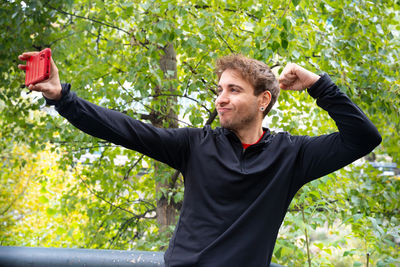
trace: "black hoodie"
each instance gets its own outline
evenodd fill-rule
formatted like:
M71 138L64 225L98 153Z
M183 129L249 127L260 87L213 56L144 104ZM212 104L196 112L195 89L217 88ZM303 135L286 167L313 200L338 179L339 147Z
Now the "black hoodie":
M184 178L185 190L184 199L179 221L165 256L165 266L256 267L269 266L278 232L292 198L304 184L339 169L372 151L381 141L381 137L376 128L357 106L332 82L328 75L324 74L308 91L320 107L327 111L338 127L339 132L315 137L291 135L285 132L273 134L267 129L261 141L244 150L238 137L232 131L222 128L211 129L208 125L202 129L193 128L161 129L141 122L121 113L100 107L77 97L75 93L69 91L70 84L63 84L63 95L60 101L47 100L47 104L55 104L58 112L78 128L87 133L137 151L157 160L163 162L180 171Z

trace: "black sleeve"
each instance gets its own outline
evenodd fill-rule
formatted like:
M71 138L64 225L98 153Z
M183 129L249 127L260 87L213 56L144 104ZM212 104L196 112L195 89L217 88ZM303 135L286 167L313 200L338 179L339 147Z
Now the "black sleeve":
M382 139L377 129L361 110L343 93L339 89L331 80L327 74L323 74L321 77L308 91L311 96L317 100L317 105L327 111L336 124L339 131L328 135L324 135L316 137L302 137L300 153L300 164L299 168L303 172L302 176L304 180L299 182L303 184L339 169L364 156L372 151L375 147L379 145Z
M111 142L139 152L157 160L167 164L176 169L182 171L184 161L187 156L189 148L189 133L190 129L186 128L176 129L169 129L157 128L153 126L134 119L122 113L104 108L96 105L80 98L76 94L70 90L70 84L62 84L62 98L58 101L46 99L47 104L54 105L59 114L66 118L69 122L82 131L91 135Z

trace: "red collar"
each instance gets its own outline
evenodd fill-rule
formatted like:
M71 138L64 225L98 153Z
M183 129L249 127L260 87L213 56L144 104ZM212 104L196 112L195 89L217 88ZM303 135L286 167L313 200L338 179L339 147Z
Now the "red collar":
M265 133L265 131L263 131L263 133L259 139L254 143L252 144L248 144L242 143L243 149L246 149L250 146L256 144L261 140Z

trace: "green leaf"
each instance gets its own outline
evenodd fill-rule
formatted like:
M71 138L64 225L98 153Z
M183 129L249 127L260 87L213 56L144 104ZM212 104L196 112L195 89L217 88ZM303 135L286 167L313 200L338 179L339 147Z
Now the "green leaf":
M39 199L40 203L44 204L49 202L48 198L47 198L44 196L40 196Z
M57 235L61 235L66 233L66 230L65 229L61 227L57 227L56 233Z
M57 210L52 208L47 208L46 211L47 215L52 216L54 216L57 212Z
M276 49L277 51L280 46L280 44L276 41L275 40L272 44L272 49L275 53Z
M343 253L343 257L350 256L352 256L356 254L356 251L352 250L348 251L346 251Z
M272 124L274 124L274 125L278 122L279 118L278 116L273 116L272 119Z
M286 39L282 39L281 41L281 45L283 49L287 49L289 43L288 42Z
M296 7L300 2L300 0L293 0L291 1L294 6Z

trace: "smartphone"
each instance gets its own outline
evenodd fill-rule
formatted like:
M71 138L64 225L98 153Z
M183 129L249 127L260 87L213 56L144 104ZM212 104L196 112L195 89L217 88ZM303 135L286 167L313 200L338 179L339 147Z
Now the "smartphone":
M25 86L27 87L31 84L35 84L43 81L49 78L50 74L51 51L51 49L50 48L46 48L38 53L37 55L33 56L32 56L27 60L26 69Z

